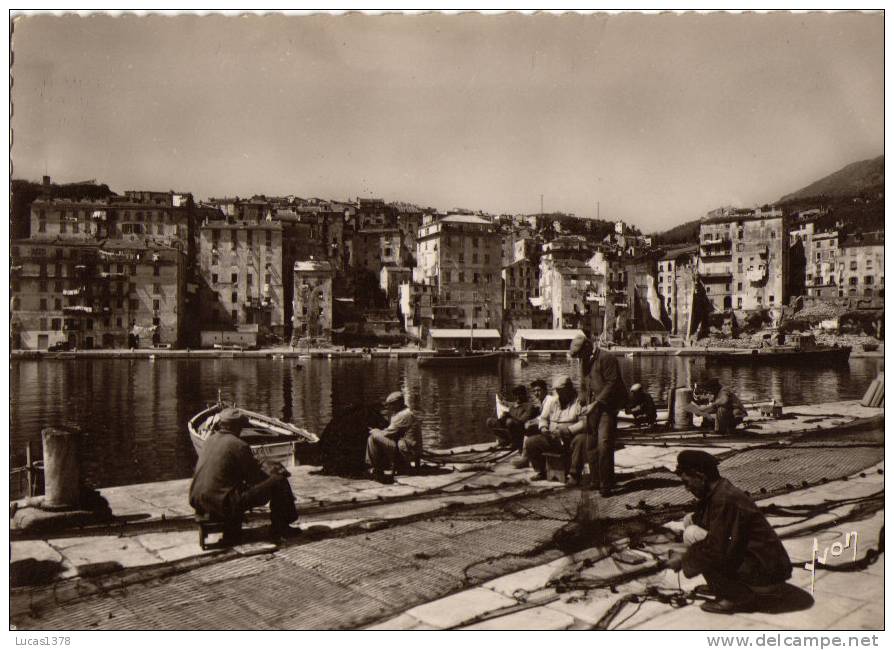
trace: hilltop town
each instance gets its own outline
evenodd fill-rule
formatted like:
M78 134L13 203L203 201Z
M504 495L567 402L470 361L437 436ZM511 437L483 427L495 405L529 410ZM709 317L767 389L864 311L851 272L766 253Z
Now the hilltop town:
M343 201L292 196L264 196L197 199L189 192L129 190L120 195L94 182L59 186L45 176L42 185L13 181L11 261L11 348L23 350L307 346L453 346L562 348L575 330L583 329L610 343L638 346L686 345L708 336L734 341L743 333L773 326L816 328L882 336L884 289L884 233L856 227L840 208L883 202L882 185L834 198L827 184L815 186L820 195L796 193L771 206L715 209L687 227L688 236L647 236L629 224L561 214L496 215L462 209L444 210L372 198Z

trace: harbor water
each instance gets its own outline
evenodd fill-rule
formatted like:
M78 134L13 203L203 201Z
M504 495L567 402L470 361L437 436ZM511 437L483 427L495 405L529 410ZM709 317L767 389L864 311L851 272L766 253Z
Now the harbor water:
M518 384L567 372L578 382L577 362L564 358L534 359L504 358L498 369L419 369L414 358L345 358L302 360L290 359L118 359L12 360L10 369L11 411L10 454L21 461L28 440L39 442L43 426L70 426L83 431L83 473L90 485L101 487L189 477L196 459L185 425L189 418L221 395L224 400L289 421L319 434L338 410L348 405L376 402L395 389L404 389L412 408L422 416L424 443L434 449L490 440L484 422L494 414L494 395ZM626 384L642 383L657 401L664 402L670 387L714 376L733 388L745 402L774 399L783 404L805 404L861 397L884 363L880 358L858 358L836 368L767 367L706 367L704 358L647 356L619 359Z

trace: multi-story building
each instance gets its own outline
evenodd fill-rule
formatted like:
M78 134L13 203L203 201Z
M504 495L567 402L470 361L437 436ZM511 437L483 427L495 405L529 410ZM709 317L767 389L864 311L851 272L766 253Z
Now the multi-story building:
M519 313L532 309L531 298L539 297L539 290L538 267L528 259L520 258L504 266L502 270L503 288L503 307L504 313L508 311Z
M434 327L442 327L439 317L457 326L500 329L502 320L501 245L499 233L493 223L478 216L452 214L421 226L417 240L417 265L414 270L414 281L436 287L436 295L433 299Z
M717 211L700 226L699 276L715 309L721 311L731 309L749 311L783 305L787 299L789 236L787 220L781 209L770 206L754 209L724 209Z
M250 222L229 220L205 220L200 227L199 262L202 281L201 319L204 329L225 329L256 328L259 332L283 340L286 335L282 261L282 224L275 221Z
M328 261L317 261L310 260L296 262L293 269L294 279L292 343L296 343L302 339L331 339L333 318L333 285L334 269Z
M698 255L698 246L693 245L670 250L657 261L657 287L670 322L669 333L676 335L686 335L693 302Z
M539 291L542 307L552 311L552 328L557 329L576 327L583 314L589 314L599 303L599 296L604 294L604 276L600 276L586 263L592 254L592 248L584 238L579 236L559 236L544 245L539 268Z
M817 233L812 233L804 240L805 278L805 287L806 295L814 297L827 298L838 297L841 283L841 274L843 270L839 261L839 234L836 230Z
M186 256L175 248L118 240L107 240L103 243L35 237L12 242L11 308L13 348L44 349L59 342L84 349L182 344L184 322Z
M879 231L849 236L841 241L839 255L840 269L839 296L856 297L884 297L884 231Z

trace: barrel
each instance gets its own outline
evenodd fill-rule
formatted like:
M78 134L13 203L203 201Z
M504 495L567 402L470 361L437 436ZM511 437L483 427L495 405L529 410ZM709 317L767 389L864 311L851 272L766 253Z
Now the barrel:
M681 387L676 390L674 398L673 423L674 430L683 430L691 428L693 424L693 419L692 414L686 408L692 401L692 389L688 387Z
M76 508L80 501L79 435L77 432L51 427L42 430L45 486L45 496L43 507L50 509L59 509Z

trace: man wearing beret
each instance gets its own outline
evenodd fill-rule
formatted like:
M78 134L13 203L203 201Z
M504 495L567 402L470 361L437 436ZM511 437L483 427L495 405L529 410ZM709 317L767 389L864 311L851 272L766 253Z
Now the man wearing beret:
M716 459L705 451L687 450L678 454L676 471L686 487L698 500L695 513L684 520L684 541L688 547L684 554L672 553L664 565L676 571L682 570L686 577L704 576L709 591L717 598L703 604L702 609L708 612L728 614L750 610L761 601L778 597L782 586L791 576L791 561L777 534L750 497L720 476Z
M396 391L388 395L385 401L383 411L386 417L390 418L388 427L384 429L372 429L367 442L367 461L371 467L374 480L384 483L393 483L393 475L385 475L386 470L394 471L402 466L408 466L420 458L422 451L421 424L417 416L406 405L402 392Z
M244 511L270 502L270 515L272 535L276 539L299 531L288 526L299 518L287 474L280 464L272 465L267 473L252 454L249 444L239 438L242 429L249 424L243 414L235 408L226 408L219 413L215 431L208 437L202 448L189 492L189 503L199 515L209 515L227 523L224 534L224 543L238 542Z
M591 471L592 487L599 489L603 496L608 496L614 484L614 443L618 411L626 405L628 396L617 359L612 355L594 345L582 332L575 336L570 345L569 353L572 357L581 359L581 398L588 406L589 412L587 416L588 429L587 450Z

